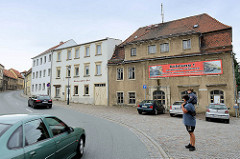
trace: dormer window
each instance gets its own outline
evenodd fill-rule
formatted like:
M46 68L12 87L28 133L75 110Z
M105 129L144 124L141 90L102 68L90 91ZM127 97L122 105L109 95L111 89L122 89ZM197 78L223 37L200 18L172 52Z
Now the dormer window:
M160 44L160 51L163 52L169 52L169 43L162 43L164 44Z
M156 53L156 45L150 45L152 46L148 46L148 52L149 54L153 54Z
M183 48L184 50L189 49L191 49L191 40L189 39L187 40L183 40Z
M131 55L132 56L136 56L136 48L131 48L130 56Z

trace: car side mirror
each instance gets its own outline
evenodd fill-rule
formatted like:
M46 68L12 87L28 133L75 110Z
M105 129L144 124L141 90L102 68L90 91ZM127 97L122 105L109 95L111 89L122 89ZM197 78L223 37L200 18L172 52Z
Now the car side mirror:
M72 127L71 127L67 127L66 129L69 134L75 131L74 130Z

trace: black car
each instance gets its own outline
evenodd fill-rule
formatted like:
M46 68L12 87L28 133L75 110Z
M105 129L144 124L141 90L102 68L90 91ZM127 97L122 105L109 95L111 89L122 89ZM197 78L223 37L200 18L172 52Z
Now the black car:
M138 105L137 110L139 114L142 114L142 112L147 112L152 113L156 115L159 113L163 113L163 114L165 113L165 109L163 105L164 104L162 104L157 100L144 100Z
M28 106L30 106L34 108L41 107L45 107L50 109L51 107L52 109L52 99L47 95L37 95L35 96L29 97L28 104Z

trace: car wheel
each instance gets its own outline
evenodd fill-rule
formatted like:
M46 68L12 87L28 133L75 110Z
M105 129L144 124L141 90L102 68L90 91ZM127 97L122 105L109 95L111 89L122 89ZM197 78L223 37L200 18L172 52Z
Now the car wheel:
M175 116L173 115L175 114L170 114L171 117Z
M52 108L52 105L48 105L47 108L50 109Z
M28 106L30 107L31 106L28 100Z
M158 114L158 110L156 109L154 109L154 114L157 115Z
M77 152L76 150L77 153L76 158L79 159L83 156L84 152L84 148L85 144L84 146L84 141L83 137L81 137L78 143Z
M210 121L210 120L207 116L205 119L206 121Z
M142 114L142 111L138 111L139 114Z
M33 109L36 109L36 105L34 103L33 105Z
M230 123L230 120L228 119L227 118L225 122L228 124Z

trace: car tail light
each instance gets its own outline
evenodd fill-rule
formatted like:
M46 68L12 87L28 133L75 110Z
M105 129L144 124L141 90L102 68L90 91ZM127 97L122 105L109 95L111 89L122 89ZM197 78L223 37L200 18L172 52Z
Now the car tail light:
M140 105L137 106L140 107Z
M207 108L207 112L210 112L209 108L208 110Z
M149 107L153 109L153 105L152 105Z
M52 100L49 100L49 102L52 102Z
M36 100L36 102L41 102L41 100Z
M228 114L230 112L227 110L226 109L225 114Z
M172 106L170 106L170 110L172 110Z

